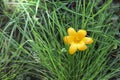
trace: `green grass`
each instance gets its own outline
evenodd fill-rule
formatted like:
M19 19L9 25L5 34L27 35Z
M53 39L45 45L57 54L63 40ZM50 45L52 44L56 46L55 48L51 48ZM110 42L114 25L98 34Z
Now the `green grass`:
M61 1L47 0L49 1L39 0L32 0L25 2L20 1L10 3L3 1L4 4L0 7L1 12L0 17L1 17L0 22L0 74L0 79L5 80L19 80L28 79L33 78L37 80L109 80L110 78L118 76L120 71L120 53L118 47L120 44L120 39L118 39L114 36L118 33L119 26L114 28L114 23L112 22L112 18L113 14L110 10L110 5L113 0L108 0L104 3L100 5L100 0L77 0L73 1L71 0ZM64 44L63 37L67 35L67 30L71 25L75 30L84 29L88 31L88 35L94 39L94 44L88 45L88 49L85 51L78 51L73 55L68 54L69 45ZM117 55L113 58L112 56L115 50L117 50ZM120 24L115 24L118 25Z

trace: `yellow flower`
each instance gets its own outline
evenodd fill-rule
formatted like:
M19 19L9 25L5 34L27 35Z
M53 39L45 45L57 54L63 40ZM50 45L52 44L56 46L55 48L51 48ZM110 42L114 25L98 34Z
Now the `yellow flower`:
M68 28L67 33L68 31L68 36L65 36L64 39L64 43L66 44L70 44L69 52L70 54L74 54L77 50L83 51L87 49L87 48L86 44L90 44L93 43L93 39L89 37L86 37L87 33L87 31L85 30L79 30L76 32L73 28L69 27L71 28Z

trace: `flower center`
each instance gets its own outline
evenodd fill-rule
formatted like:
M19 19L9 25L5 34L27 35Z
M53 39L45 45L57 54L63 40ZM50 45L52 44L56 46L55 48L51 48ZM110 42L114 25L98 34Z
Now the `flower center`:
M79 43L81 40L79 37L75 37L74 40L75 43Z

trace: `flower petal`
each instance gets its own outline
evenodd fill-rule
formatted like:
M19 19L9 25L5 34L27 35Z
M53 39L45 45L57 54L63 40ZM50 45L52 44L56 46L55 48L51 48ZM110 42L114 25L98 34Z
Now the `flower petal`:
M70 54L74 54L77 50L77 44L71 44L70 49L69 47L69 52Z
M67 30L69 35L72 36L76 36L76 32L77 33L74 29L70 27L71 28L67 28L69 29Z
M83 41L81 41L78 45L77 43L77 48L82 51L86 50L87 48L87 47Z
M74 37L72 36L65 36L64 38L64 42L65 44L69 44L73 43L73 41Z
M85 30L78 30L77 35L81 40L83 38L87 35L87 31Z
M89 37L86 37L81 40L85 42L85 44L89 44L93 43L93 39Z

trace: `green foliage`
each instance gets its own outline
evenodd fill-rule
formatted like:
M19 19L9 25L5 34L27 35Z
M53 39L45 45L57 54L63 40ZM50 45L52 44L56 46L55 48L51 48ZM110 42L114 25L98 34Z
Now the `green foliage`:
M120 45L120 41L114 36L118 33L119 25L115 28L113 27L114 23L112 20L113 13L110 12L110 5L113 0L108 0L101 4L100 0L71 0L66 1L42 0L32 0L28 1L22 1L10 2L13 4L5 3L3 0L3 4L0 15L1 19L0 26L0 68L0 78L3 80L24 80L22 79L31 80L69 80L107 80L118 75L120 70L120 53L118 50L118 45ZM84 29L88 31L88 36L93 37L94 41L93 45L89 45L87 51L77 51L74 55L70 55L68 52L69 45L65 45L63 42L63 38L67 33L67 28L70 26L77 30L80 29ZM113 57L114 52L118 53ZM11 5L13 7L7 7Z

